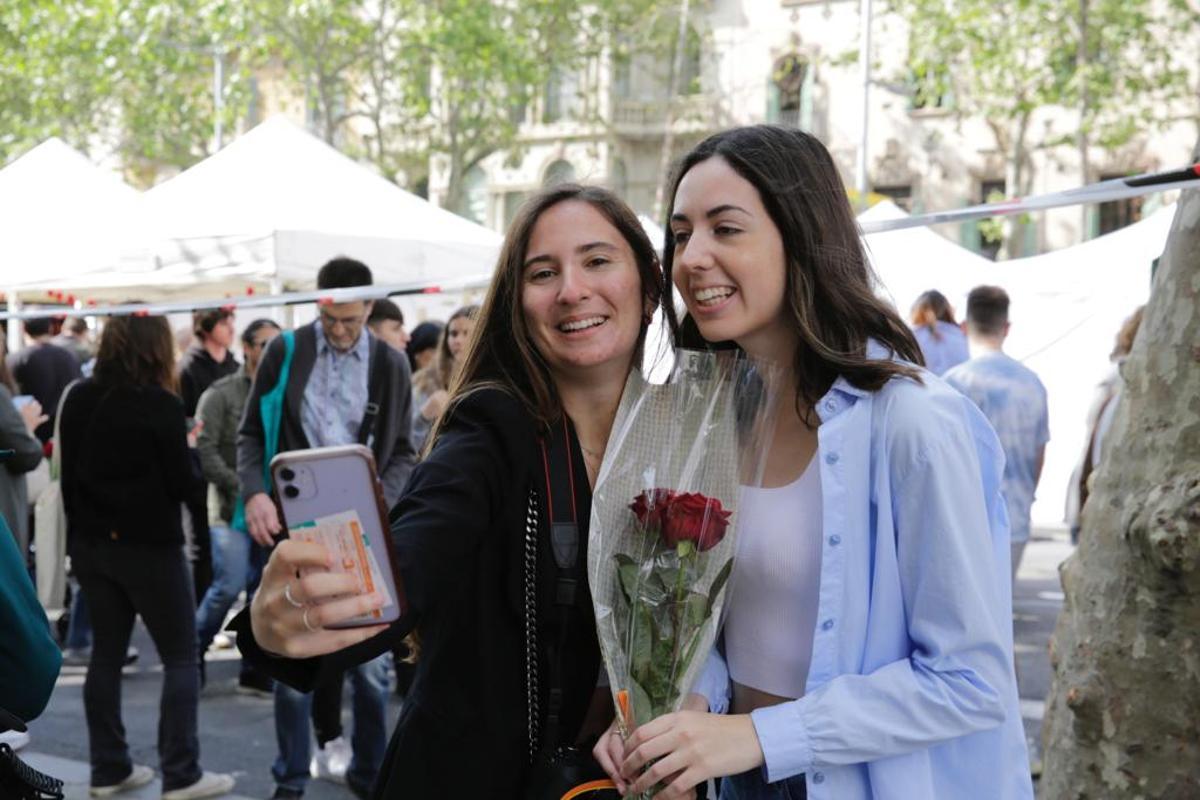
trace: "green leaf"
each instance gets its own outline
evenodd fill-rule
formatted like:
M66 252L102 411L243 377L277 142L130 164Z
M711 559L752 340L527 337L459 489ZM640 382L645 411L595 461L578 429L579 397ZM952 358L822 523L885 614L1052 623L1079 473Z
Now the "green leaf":
M723 591L732 571L733 564L733 560L731 557L723 566L715 578L709 591L708 600L706 608L706 616L711 616L722 591Z

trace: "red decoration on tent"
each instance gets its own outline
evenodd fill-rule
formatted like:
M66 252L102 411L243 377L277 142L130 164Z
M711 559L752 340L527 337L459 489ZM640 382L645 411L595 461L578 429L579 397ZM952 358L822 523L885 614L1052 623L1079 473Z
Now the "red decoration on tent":
M66 302L70 305L74 305L76 300L74 294L68 294L66 297Z
M255 288L252 286L247 286L246 289L246 295L249 296L253 296L255 293Z
M317 302L318 305L325 306L332 305L333 301L331 297L326 296L318 299Z
M436 286L432 286L428 287L425 287L422 291L423 294L430 294L441 293L441 288Z

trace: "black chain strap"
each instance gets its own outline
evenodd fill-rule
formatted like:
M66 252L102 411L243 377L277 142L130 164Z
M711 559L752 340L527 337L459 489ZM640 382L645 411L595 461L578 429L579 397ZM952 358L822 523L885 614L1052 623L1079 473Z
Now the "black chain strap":
M528 758L531 763L539 748L539 722L536 585L538 530L538 505L536 492L530 489L527 509L524 552L525 635L526 645L526 674L529 748Z

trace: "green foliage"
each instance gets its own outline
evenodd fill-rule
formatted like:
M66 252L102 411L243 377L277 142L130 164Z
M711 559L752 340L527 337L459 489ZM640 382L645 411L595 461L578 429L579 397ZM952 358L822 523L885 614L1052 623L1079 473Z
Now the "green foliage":
M1194 30L1200 16L1189 0L892 0L889 6L906 20L909 30L909 67L919 101L953 96L952 110L960 117L983 119L995 136L997 147L1007 162L1008 195L1028 193L1032 184L1031 151L1079 143L1081 118L1083 139L1104 148L1120 147L1138 133L1160 127L1177 118L1180 100L1195 94L1184 60L1168 43L1180 40L1181 32ZM1032 125L1035 112L1046 107L1060 107L1075 112L1064 131Z
M227 140L251 113L256 79L278 95L303 98L317 133L351 155L372 161L386 177L416 182L426 175L431 154L443 154L450 166L451 196L459 192L465 171L493 152L514 148L523 114L555 72L578 71L622 31L642 31L642 23L674 5L670 0L515 0L506 3L469 0L6 0L0 6L0 163L54 134L94 155L115 154L138 183L151 184L163 171L187 167L210 153L216 114L213 92L213 61L218 57L223 65L222 118Z

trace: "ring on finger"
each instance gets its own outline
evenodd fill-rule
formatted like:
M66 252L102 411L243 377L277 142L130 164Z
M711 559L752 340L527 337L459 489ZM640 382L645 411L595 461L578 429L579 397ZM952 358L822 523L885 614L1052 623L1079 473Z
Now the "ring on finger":
M296 600L292 595L291 590L292 585L289 581L285 586L284 595L285 599L293 606L297 608L306 608L305 604Z
M302 615L302 621L307 630L311 632L317 632L319 629L313 626L309 618L309 613L312 609L306 606L305 605Z

